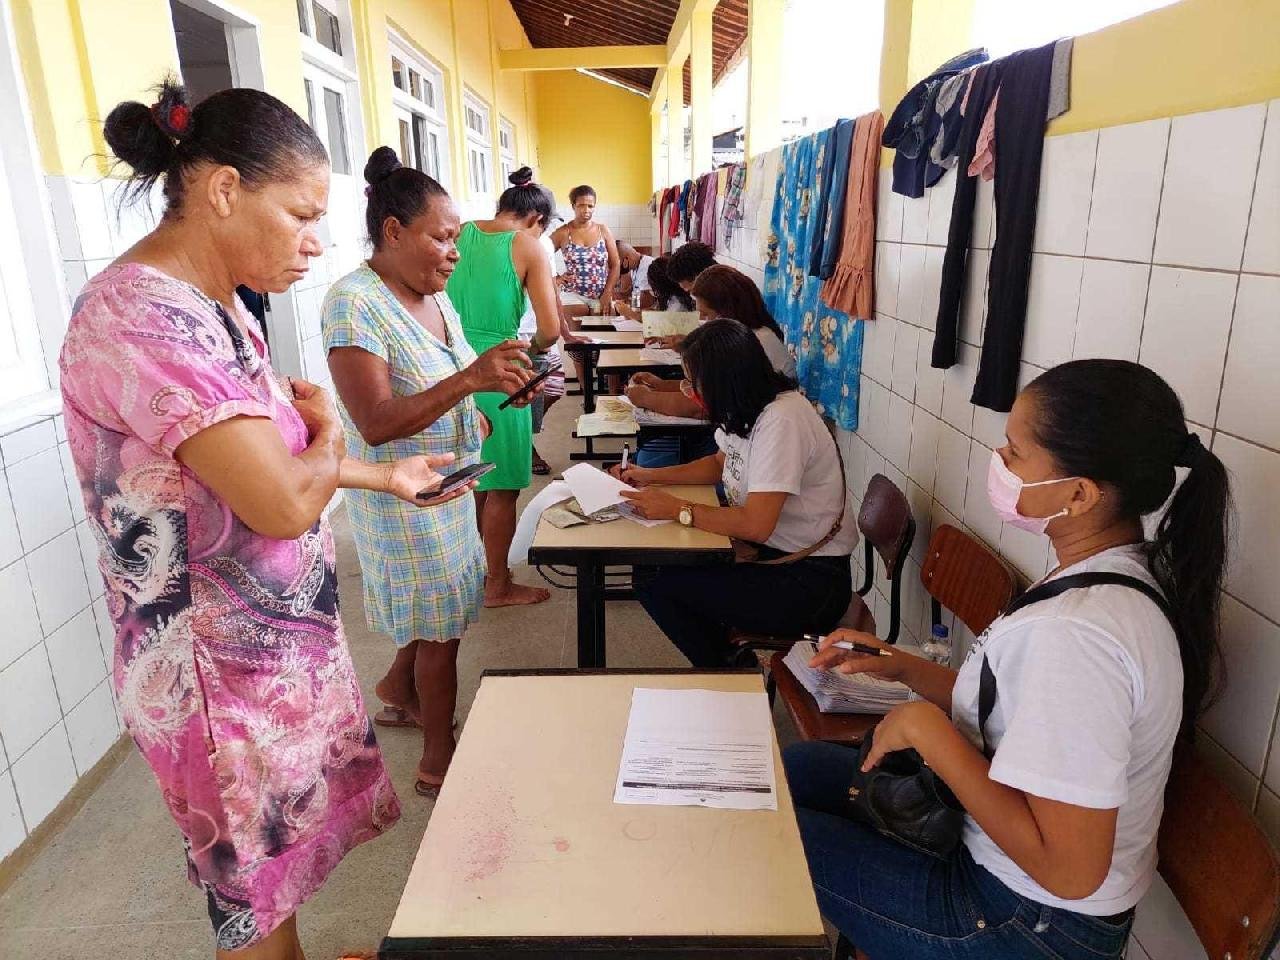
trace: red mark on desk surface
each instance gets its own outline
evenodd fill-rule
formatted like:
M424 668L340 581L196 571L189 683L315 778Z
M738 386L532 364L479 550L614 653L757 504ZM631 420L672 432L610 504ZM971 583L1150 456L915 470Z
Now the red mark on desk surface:
M554 840L554 846L557 852L564 853L569 851L571 845L568 839L560 837Z
M465 877L468 882L482 881L502 871L512 856L514 846L513 827L516 819L514 809L508 797L490 796L482 798L485 802L478 803L473 807L475 820L468 822L464 847L467 870Z

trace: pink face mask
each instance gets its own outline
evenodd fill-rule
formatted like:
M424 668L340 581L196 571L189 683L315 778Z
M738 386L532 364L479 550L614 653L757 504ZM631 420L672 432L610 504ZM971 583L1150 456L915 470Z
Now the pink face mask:
M988 475L987 490L991 506L1002 521L1036 534L1044 534L1047 526L1054 519L1068 515L1069 511L1065 508L1047 517L1028 517L1017 511L1022 490L1026 488L1052 484L1078 479L1073 477L1027 483L1007 468L998 451L993 451Z

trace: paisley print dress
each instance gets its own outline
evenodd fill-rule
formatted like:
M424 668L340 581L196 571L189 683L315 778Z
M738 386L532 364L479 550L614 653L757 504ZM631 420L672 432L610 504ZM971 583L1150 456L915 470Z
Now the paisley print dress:
M141 264L111 266L89 282L77 301L60 359L65 422L116 630L112 681L127 728L150 766L184 839L190 879L205 891L219 949L240 949L264 938L313 894L347 851L394 825L400 812L364 707L339 617L333 539L325 519L296 540L274 540L255 533L174 457L179 444L204 429L238 415L269 419L295 455L308 444L307 429L271 370L257 325L244 309L235 317L191 286Z

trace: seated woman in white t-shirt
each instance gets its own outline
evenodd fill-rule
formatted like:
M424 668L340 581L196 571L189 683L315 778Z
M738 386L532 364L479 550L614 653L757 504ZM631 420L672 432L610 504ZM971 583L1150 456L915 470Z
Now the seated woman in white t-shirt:
M914 747L967 809L962 848L947 861L918 852L843 816L858 753L829 743L796 744L785 752L786 769L820 907L829 920L870 957L1101 960L1124 955L1134 910L1156 874L1157 834L1176 735L1194 729L1219 659L1217 615L1227 540L1229 490L1224 466L1188 429L1177 395L1157 374L1138 364L1110 359L1066 363L1041 375L1019 395L1007 420L1007 444L993 453L987 486L992 506L1006 524L1050 537L1059 564L1046 580L1084 572L1123 573L1157 589L1170 613L1132 586L1109 584L1075 588L1027 605L992 624L957 671L901 653L886 657L849 656L827 645L813 664L904 681L923 699L894 709L876 728L867 770L888 753ZM991 760L982 751L977 719L980 678L984 658L996 679L996 699L985 729ZM840 630L827 641L846 639L883 647L869 635ZM1143 525L1174 493L1149 541ZM1175 492L1177 466L1189 469Z
M774 369L754 331L733 319L716 319L688 334L681 348L687 378L684 390L715 427L719 452L687 464L662 468L635 467L615 472L640 490L624 494L645 518L666 519L760 545L760 559L772 559L817 547L810 555L788 564L766 565L752 563L636 571L635 595L659 626L695 667L725 667L733 657L728 632L734 628L766 633L824 632L834 627L847 608L851 595L850 553L858 541L836 443L823 421L790 381ZM723 482L728 506L685 503L661 489L667 484L710 484Z

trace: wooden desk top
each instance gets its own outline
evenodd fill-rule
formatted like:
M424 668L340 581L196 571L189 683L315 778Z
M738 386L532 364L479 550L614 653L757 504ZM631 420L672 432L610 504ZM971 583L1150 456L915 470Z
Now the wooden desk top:
M676 522L648 528L624 518L606 523L589 523L563 529L558 528L543 518L539 522L531 551L531 559L541 550L573 551L627 550L699 551L729 553L731 546L728 537L682 526ZM718 505L715 488L709 485L695 486L674 486L662 488L677 498L695 503Z
M607 372L613 369L633 370L638 369L667 369L679 366L676 364L657 362L642 356L641 349L636 348L614 349L602 351L597 366L601 371Z
M776 743L774 753L778 798L778 811L740 811L613 804L613 795L634 687L691 688L752 692L764 689L759 674L678 673L484 677L440 797L433 812L384 947L415 938L554 937L803 937L820 942L823 932Z

